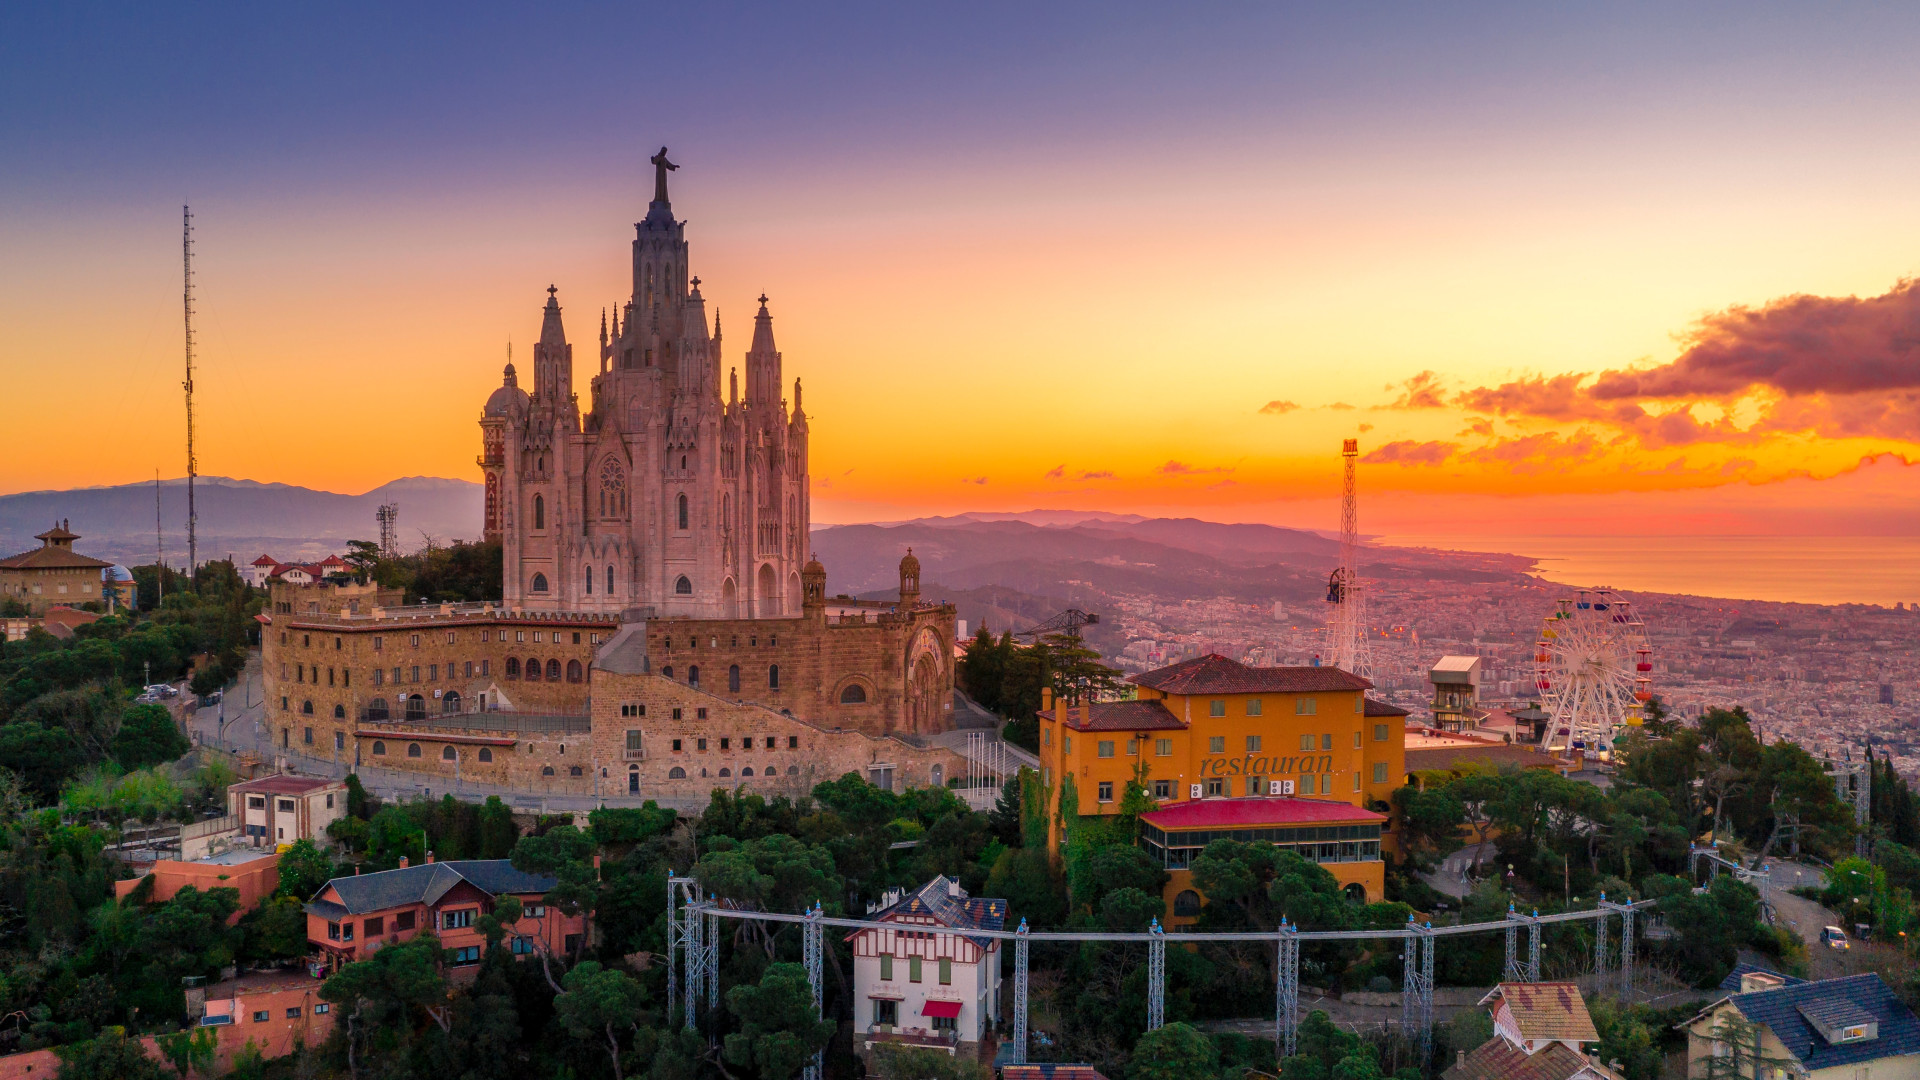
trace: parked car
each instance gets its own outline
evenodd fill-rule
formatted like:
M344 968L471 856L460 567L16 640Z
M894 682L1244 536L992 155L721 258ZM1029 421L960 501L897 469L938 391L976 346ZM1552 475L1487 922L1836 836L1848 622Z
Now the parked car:
M158 698L172 698L179 696L179 690L170 684L151 684L143 688L146 693Z
M1821 940L1828 948L1839 950L1847 950L1851 947L1847 936L1841 928L1834 926L1827 926L1822 929Z

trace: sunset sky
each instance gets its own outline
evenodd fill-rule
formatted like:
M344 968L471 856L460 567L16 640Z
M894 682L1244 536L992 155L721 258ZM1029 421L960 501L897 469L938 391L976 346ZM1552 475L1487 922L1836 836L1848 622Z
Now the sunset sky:
M1903 283L1920 269L1920 9L1912 6L1570 5L876 5L461 5L311 9L22 6L0 34L0 359L10 407L0 493L181 475L180 203L197 214L200 471L356 493L405 474L476 478L477 415L512 342L533 340L548 283L557 285L584 386L601 311L623 298L632 230L652 192L647 157L665 143L703 292L727 326L727 366L740 364L756 294L768 293L788 376L801 376L812 424L815 520L880 520L965 510L1091 508L1331 527L1340 438L1361 438L1367 528L1403 532L1597 531L1910 532L1920 502L1920 288Z

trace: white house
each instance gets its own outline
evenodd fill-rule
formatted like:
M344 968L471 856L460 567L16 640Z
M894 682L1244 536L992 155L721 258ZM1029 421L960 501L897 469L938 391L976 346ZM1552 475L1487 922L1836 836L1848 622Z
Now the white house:
M955 1050L963 1046L975 1049L998 1011L1001 955L998 939L969 935L968 930L1001 930L1006 922L1006 902L1000 899L972 898L953 880L941 875L911 893L894 898L870 917L892 926L859 930L847 936L854 946L855 1027L869 1050L878 1042L899 1042Z
M281 564L272 556L263 554L251 563L241 568L239 572L248 585L255 588L265 588L274 569Z

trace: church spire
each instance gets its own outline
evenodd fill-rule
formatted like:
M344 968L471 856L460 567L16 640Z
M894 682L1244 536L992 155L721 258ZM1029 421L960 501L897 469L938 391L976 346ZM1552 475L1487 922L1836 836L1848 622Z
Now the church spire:
M759 297L760 307L755 317L752 345L747 355L747 401L750 406L763 405L777 409L781 395L781 378L780 355L775 347L767 296L763 294Z

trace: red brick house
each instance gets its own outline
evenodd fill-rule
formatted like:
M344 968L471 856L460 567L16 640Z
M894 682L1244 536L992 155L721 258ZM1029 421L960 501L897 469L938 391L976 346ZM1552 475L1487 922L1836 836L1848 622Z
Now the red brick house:
M309 941L313 948L315 965L331 970L369 956L385 945L402 943L426 931L437 934L443 947L452 950L455 967L478 964L487 946L477 926L480 917L492 911L497 897L511 895L521 900L525 913L502 944L518 955L571 952L584 928L584 918L548 910L540 899L557 884L554 879L517 871L508 860L432 861L384 872L332 879L306 906Z

